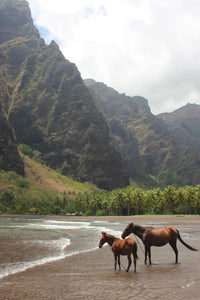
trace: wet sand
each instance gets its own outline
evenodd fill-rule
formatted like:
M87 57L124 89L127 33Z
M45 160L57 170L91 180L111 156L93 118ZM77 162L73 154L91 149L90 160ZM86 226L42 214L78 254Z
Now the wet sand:
M126 257L121 257L122 267L121 271L114 271L114 258L109 246L105 246L101 249L74 255L61 260L32 268L20 273L8 276L0 280L0 299L82 299L174 299L200 299L200 252L194 252L189 250L179 242L177 244L179 252L179 264L174 264L174 254L169 245L160 248L156 247L152 247L152 258L153 266L148 266L144 265L143 245L139 240L138 253L139 259L137 265L137 273L133 273L133 265L128 273L125 272L127 261ZM194 216L179 217L173 216L146 216L134 217L90 217L86 218L80 217L69 217L51 218L56 219L88 221L93 220L106 220L115 222L120 220L129 222L134 220L134 223L155 222L162 222L166 225L176 225L183 224L193 227L197 227L200 232L200 216ZM200 244L199 240L195 240L192 245L200 250Z

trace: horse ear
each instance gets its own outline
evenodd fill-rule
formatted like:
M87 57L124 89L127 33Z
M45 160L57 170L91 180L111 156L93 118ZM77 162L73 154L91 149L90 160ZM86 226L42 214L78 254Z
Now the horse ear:
M103 236L104 234L105 236L105 232L101 232Z

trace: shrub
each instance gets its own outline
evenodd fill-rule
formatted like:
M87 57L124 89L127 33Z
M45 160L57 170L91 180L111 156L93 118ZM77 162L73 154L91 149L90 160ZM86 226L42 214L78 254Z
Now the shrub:
M96 212L96 216L105 216L106 215L105 210L97 210Z
M12 190L8 190L6 191L0 195L0 200L2 203L3 204L6 206L12 206L13 203L15 199L15 192Z
M0 213L5 213L7 211L6 207L2 204L0 202Z
M30 183L25 179L24 178L20 178L16 180L16 183L19 188L24 188L22 189L29 188L30 187Z
M19 146L18 144L18 149L25 155L29 156L31 159L33 155L33 152L30 146L29 146L25 144L20 144Z
M38 210L34 207L31 207L29 210L31 214L35 214L37 211Z
M2 181L6 183L7 182L9 182L16 179L17 178L17 174L13 171L8 171L10 172L3 172L5 173L1 172L3 173Z
M87 216L92 216L93 215L92 210L88 209L90 210L88 210L82 215Z

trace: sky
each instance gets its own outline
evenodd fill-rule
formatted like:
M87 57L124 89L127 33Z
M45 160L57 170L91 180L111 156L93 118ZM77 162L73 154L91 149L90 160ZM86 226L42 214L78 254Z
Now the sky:
M65 58L71 62L75 63L83 79L91 78L98 82L102 82L116 90L120 93L124 93L128 96L142 96L146 98L153 114L173 111L189 103L200 103L200 0L55 0L28 0L35 26L39 29L40 34L48 44L53 40L57 43Z

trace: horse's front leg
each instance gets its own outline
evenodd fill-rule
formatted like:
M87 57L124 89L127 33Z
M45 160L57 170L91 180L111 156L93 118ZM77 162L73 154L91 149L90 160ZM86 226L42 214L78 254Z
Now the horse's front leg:
M128 261L129 262L126 272L128 272L130 267L132 263L131 257L131 253L130 255L127 255Z
M145 243L145 264L147 264L147 255L148 251L148 247Z
M145 244L145 264L147 264L147 255L149 259L149 265L151 265L151 248L149 244Z
M152 264L151 259L151 247L150 245L148 251L149 261L149 265L151 265Z

